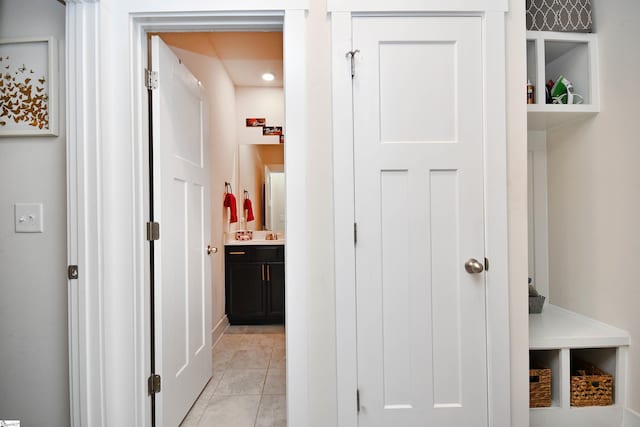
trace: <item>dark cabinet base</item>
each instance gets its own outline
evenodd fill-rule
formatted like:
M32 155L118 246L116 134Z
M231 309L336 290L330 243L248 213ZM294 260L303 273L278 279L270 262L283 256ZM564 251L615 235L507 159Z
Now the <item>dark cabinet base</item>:
M225 246L225 268L226 314L231 325L283 324L285 317L285 290L284 245L250 245L246 246Z

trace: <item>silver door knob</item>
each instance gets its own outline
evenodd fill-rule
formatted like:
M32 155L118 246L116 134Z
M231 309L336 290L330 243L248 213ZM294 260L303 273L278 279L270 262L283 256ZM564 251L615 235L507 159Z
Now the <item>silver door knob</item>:
M480 273L484 271L484 265L474 258L470 258L465 264L465 268L468 273L472 274L476 274Z
M210 245L208 245L207 248L207 254L210 255L213 253L215 253L214 254L218 252L218 248Z

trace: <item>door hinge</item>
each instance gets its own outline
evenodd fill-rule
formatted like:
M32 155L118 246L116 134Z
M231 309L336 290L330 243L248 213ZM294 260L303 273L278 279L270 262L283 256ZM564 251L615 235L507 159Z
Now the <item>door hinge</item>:
M356 394L357 412L359 413L361 408L360 401L360 394L359 389L357 389Z
M157 374L152 374L148 379L148 391L149 395L156 394L160 392L161 390L161 376Z
M158 88L158 72L149 70L150 69L145 69L145 87L149 90L154 90Z
M146 226L147 234L147 239L148 241L152 241L159 240L160 236L160 224L156 222L147 222Z
M484 260L484 269L485 271L489 271L489 262L488 258L485 257Z
M78 266L76 265L69 265L68 268L68 278L69 280L73 280L78 279Z
M352 79L354 78L355 74L355 55L360 52L357 48L356 50L352 50L346 53L346 57L350 59L351 67L351 75Z
M357 243L357 223L354 223L354 244Z

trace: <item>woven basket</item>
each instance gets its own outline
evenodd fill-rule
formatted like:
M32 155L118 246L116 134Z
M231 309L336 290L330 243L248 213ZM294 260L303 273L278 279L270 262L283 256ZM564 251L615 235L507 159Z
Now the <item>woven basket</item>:
M542 311L545 300L545 297L541 295L537 295L539 296L529 296L529 313L532 314L540 314Z
M612 405L613 401L613 376L586 362L579 359L574 359L573 363L571 379L571 406L579 407L590 406L605 406Z
M532 358L530 364L531 367L529 371L530 401L530 408L549 407L551 406L551 369L542 367L535 361Z

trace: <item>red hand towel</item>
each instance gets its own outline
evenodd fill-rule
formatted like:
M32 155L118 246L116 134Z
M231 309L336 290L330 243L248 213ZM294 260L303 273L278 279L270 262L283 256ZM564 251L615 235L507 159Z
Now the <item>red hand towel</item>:
M247 210L246 222L255 220L254 215L252 209L252 203L250 199L246 198L244 201L244 209Z
M225 207L229 207L230 209L230 223L234 223L238 221L237 214L237 208L235 196L231 193L226 193L223 205Z

